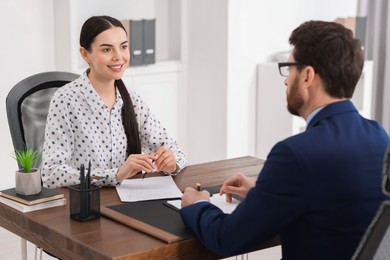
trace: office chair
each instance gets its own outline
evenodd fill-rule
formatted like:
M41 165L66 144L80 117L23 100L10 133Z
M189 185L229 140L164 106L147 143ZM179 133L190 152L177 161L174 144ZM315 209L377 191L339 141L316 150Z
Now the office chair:
M41 155L43 147L45 126L51 97L58 88L79 77L77 74L66 72L53 71L36 74L24 79L15 85L10 91L6 99L6 108L9 127L13 144L15 150L22 150L27 147L38 151L40 155L33 167L40 168L41 164ZM27 241L22 238L21 247L22 259L27 259ZM37 257L37 247L36 245L35 256L35 260ZM40 251L40 259L42 256L42 248Z
M382 183L383 191L384 193L390 196L390 144L389 147L387 149L386 155L385 155L383 171L382 175L383 179L383 185Z
M355 260L386 260L390 259L390 202L389 200L382 203L378 212L373 220L370 224L357 249L352 259ZM383 174L382 173L383 181L382 187L385 194L390 195L390 146L389 146L386 153L384 161Z

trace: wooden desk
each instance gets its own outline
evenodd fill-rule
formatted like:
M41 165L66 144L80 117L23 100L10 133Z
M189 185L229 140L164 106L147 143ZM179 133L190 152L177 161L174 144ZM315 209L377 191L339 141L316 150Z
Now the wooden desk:
M105 217L83 223L69 219L69 205L52 208L26 213L22 213L0 203L0 226L26 239L52 253L62 259L187 259L217 259L218 257L203 247L196 238L169 244ZM258 174L264 161L253 157L242 157L238 158L189 166L173 179L181 190L188 186L194 187L196 182L201 182L203 186L213 186L222 184L224 180L232 176L238 171L255 178ZM101 205L107 205L121 202L114 188L102 188L101 193ZM279 243L276 238L261 246L263 248L273 246ZM68 188L62 188L61 190L68 196Z

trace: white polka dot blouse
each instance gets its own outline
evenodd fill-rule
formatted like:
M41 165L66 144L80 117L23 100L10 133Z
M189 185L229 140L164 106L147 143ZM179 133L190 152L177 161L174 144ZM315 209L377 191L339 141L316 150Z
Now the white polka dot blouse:
M77 79L58 89L53 96L50 104L45 131L45 138L42 156L42 180L45 187L52 188L74 185L79 183L80 164L88 165L91 160L91 175L101 177L93 181L97 186L113 186L118 184L115 178L116 172L126 159L127 140L122 122L121 110L123 103L120 93L116 89L116 102L110 112L98 95L91 84L85 72ZM174 152L179 170L183 169L187 164L186 158L174 139L170 138L166 130L136 92L129 91L133 103L141 140L142 152L147 154L156 152L162 142Z

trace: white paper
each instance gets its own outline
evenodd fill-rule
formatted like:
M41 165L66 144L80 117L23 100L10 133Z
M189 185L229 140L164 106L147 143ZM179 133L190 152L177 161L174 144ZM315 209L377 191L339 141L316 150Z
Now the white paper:
M232 202L230 203L226 202L226 197L224 193L221 197L218 192L211 197L210 198L210 202L214 205L221 209L224 213L229 214L233 212L239 203L240 201L234 198L232 198ZM179 209L181 209L181 200L170 200L166 202L168 203Z
M149 200L171 198L177 198L183 195L173 180L171 176L160 176L156 177L149 177L142 179L127 179L122 181L121 185L116 186L117 192L122 202L132 202Z

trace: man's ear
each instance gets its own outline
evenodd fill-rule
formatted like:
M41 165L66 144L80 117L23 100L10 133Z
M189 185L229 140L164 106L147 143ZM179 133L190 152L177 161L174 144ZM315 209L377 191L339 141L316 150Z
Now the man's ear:
M82 57L86 62L87 63L89 64L89 54L88 56L89 52L83 47L80 47L80 53Z
M314 68L311 66L307 66L305 67L304 67L303 71L304 79L305 83L307 83L311 84L313 81L315 77L315 73L316 75Z

